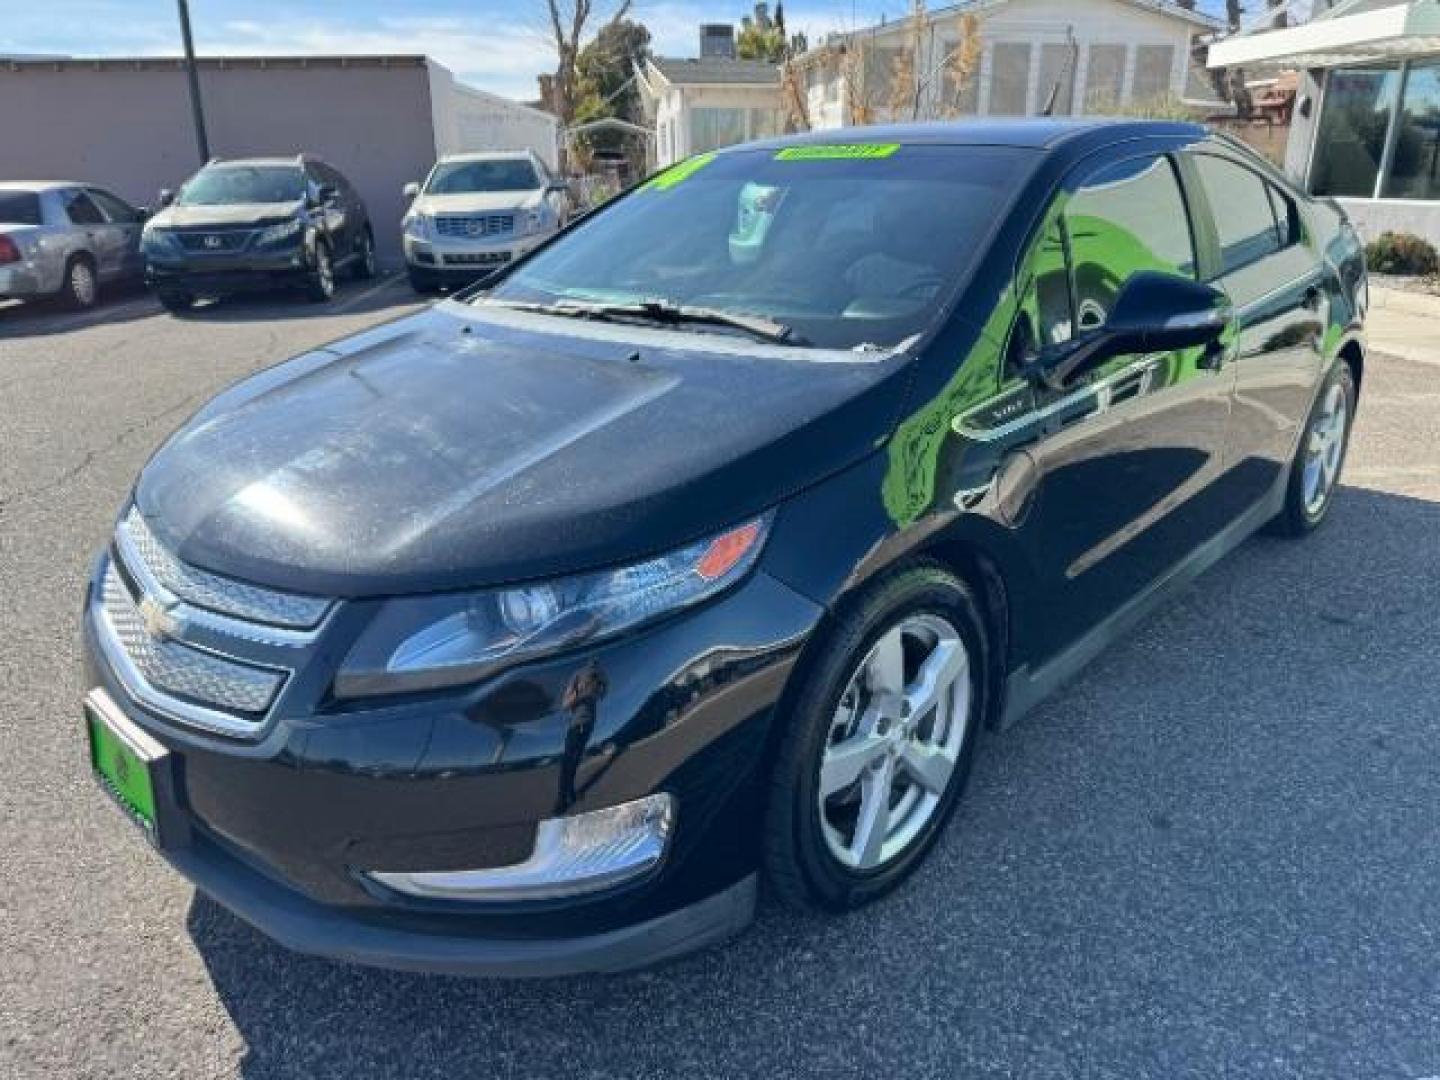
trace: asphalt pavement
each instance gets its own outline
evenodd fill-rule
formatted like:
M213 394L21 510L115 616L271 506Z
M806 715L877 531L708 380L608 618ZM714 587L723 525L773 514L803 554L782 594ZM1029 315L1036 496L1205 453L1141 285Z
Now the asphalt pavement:
M1259 537L1245 545L1019 725L983 744L966 800L928 866L894 897L845 919L804 918L764 905L757 925L734 942L644 974L535 983L471 981L370 971L291 955L201 898L163 864L90 781L85 760L75 649L80 586L137 469L162 438L219 387L257 368L415 307L402 281L348 287L328 308L281 296L228 302L177 320L137 293L85 315L7 306L0 316L0 1077L794 1077L1437 1078L1440 1062L1440 366L1372 357L1343 491L1325 528L1301 543Z

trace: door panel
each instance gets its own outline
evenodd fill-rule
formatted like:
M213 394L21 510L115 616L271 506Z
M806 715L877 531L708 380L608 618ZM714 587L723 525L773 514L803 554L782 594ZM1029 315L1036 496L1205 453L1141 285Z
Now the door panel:
M1266 496L1288 466L1299 430L1307 413L1320 370L1323 333L1328 317L1320 260L1303 239L1296 210L1288 198L1256 172L1230 158L1199 152L1191 157L1213 223L1221 262L1212 282L1227 293L1236 310L1238 334L1235 399L1226 440L1224 485L1235 514Z
M1230 406L1232 367L1207 361L1203 347L1181 352L1118 356L1073 386L1058 391L1027 385L1025 421L1035 441L1030 453L1040 473L1038 495L1019 532L1050 604L1037 639L1037 660L1055 654L1150 585L1226 524L1209 500L1210 486L1218 475ZM1090 171L1060 197L1074 329L1048 318L1051 342L1101 326L1126 279L1147 269L1194 277L1196 260L1186 205L1171 161L1151 154ZM1016 324L1022 339L1040 307L1038 284L1028 286L1037 297Z

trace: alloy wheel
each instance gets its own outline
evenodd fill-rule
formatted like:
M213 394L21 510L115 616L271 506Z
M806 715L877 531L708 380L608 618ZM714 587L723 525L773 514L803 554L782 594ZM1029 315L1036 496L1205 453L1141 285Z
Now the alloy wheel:
M78 260L71 265L69 280L70 297L74 304L80 307L89 307L95 303L97 296L97 288L95 274L89 263L82 260Z
M853 672L836 708L821 761L818 794L822 830L830 852L841 864L859 871L876 871L900 857L918 838L934 815L954 776L971 719L970 657L960 633L949 621L933 613L911 615L885 632Z
M1348 402L1344 386L1337 380L1327 390L1322 407L1313 419L1308 433L1302 472L1303 484L1302 494L1305 512L1313 517L1322 510L1337 480L1344 451L1348 418Z

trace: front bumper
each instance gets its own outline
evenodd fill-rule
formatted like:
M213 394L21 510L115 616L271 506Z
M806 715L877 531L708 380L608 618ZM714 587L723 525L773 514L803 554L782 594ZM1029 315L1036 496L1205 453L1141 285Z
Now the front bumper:
M147 252L145 274L146 283L151 287L180 290L200 295L223 294L270 289L302 283L311 271L312 263L306 248L300 245L273 251L205 256L158 256Z
M613 970L660 960L731 934L749 920L753 904L763 765L774 707L804 639L820 615L815 605L761 572L724 597L645 632L563 659L528 665L461 691L351 705L329 697L333 665L368 616L364 601L340 605L314 657L299 669L255 739L233 739L188 728L139 704L104 657L93 583L85 621L86 686L101 690L175 759L175 812L184 822L161 853L198 887L275 939L300 951L391 967L507 975ZM421 899L392 892L367 876L367 871L417 871L510 866L529 856L539 820L616 805L660 791L676 799L675 828L662 863L644 878L590 896L517 902ZM578 714L570 688L598 677L599 692L588 713Z
M402 241L407 269L413 278L438 284L451 285L465 284L486 278L502 270L548 239L554 233L540 233L499 242L467 241L445 238L416 238L407 234Z

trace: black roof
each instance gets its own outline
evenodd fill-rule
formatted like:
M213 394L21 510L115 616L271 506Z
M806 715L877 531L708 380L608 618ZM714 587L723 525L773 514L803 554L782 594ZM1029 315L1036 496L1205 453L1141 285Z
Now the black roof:
M1076 118L985 119L881 125L807 132L749 144L753 148L777 148L795 145L820 144L861 144L896 142L910 144L950 145L1000 145L1042 149L1050 149L1078 140L1097 143L1115 142L1144 137L1203 138L1207 131L1202 125L1185 122L1086 117Z

